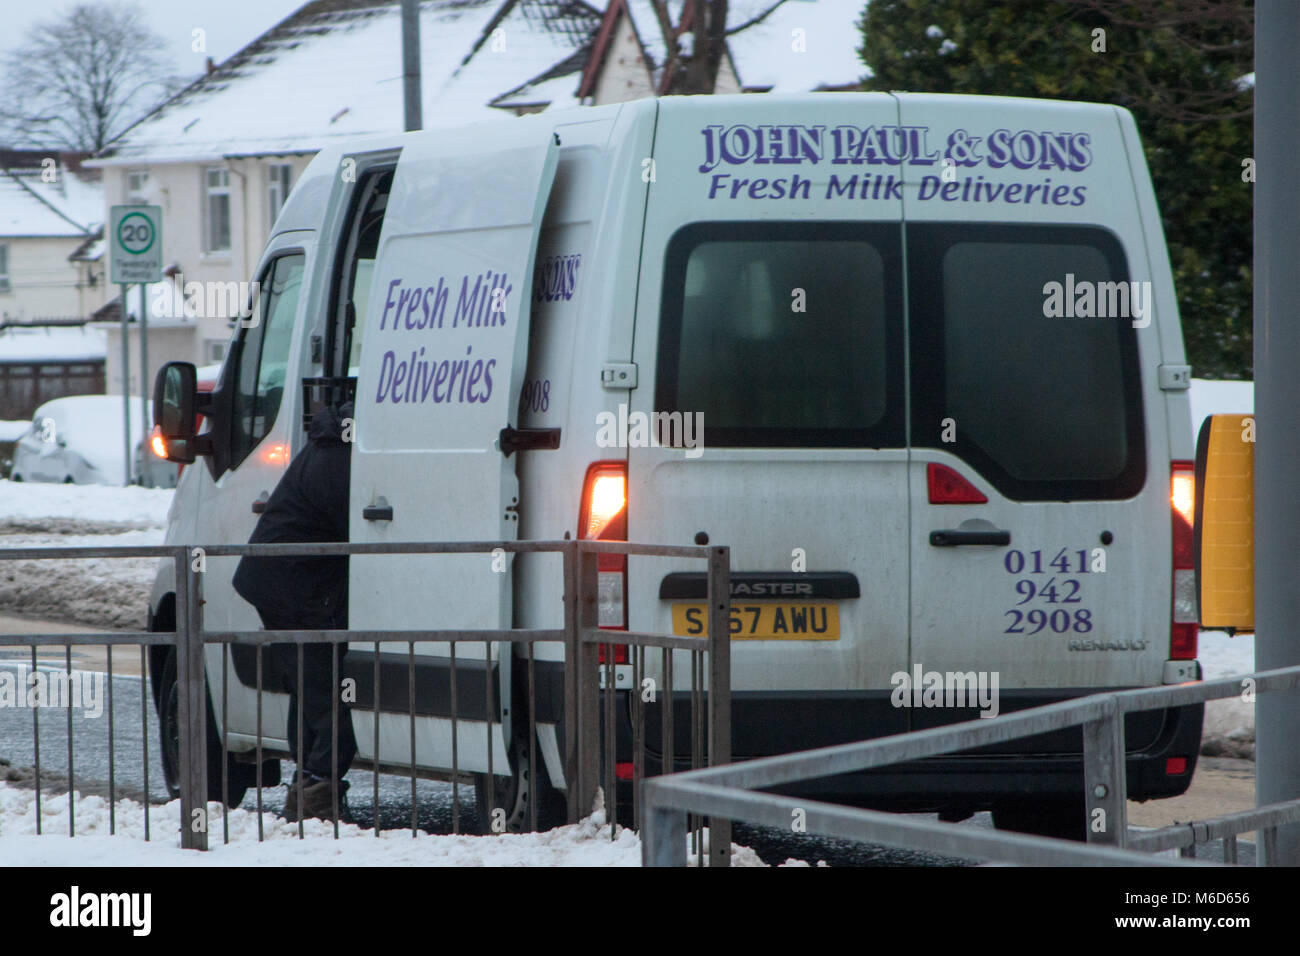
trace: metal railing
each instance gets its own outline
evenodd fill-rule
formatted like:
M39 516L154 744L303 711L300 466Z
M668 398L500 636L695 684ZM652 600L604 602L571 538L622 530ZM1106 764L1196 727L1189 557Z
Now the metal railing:
M643 780L642 852L644 865L677 866L686 864L684 834L688 812L788 829L796 817L806 832L956 857L1029 865L1174 865L1193 862L1195 844L1224 838L1226 863L1236 862L1238 834L1259 829L1267 860L1275 860L1277 826L1300 821L1300 798L1197 822L1144 831L1130 829L1127 822L1124 718L1127 713L1194 704L1241 695L1247 687L1258 693L1300 688L1300 665L1220 680L1104 693L965 723ZM861 771L994 744L1081 725L1083 730L1088 843L980 829L756 791L825 776ZM1153 852L1179 848L1180 860L1152 857Z
M299 684L302 688L303 644L375 643L373 760L355 762L374 771L375 832L378 837L378 775L381 770L409 770L412 783L412 832L417 831L416 777L449 776L453 786L453 832L459 832L456 646L483 643L487 662L492 642L526 645L529 767L532 774L544 773L537 761L536 691L533 644L554 641L564 645L564 769L568 820L574 823L589 811L603 782L611 839L618 828L618 794L616 692L605 693L602 716L600 679L603 668L605 688L616 688L615 644L631 647L632 677L630 699L634 783L645 771L644 705L640 692L647 648L660 647L665 678L661 767L673 767L673 651L688 651L691 657L692 768L730 762L730 573L728 548L565 540L537 541L276 544L136 547L0 548L0 561L160 557L174 562L175 630L96 633L7 634L0 637L0 646L31 646L34 670L39 646L65 646L69 673L72 646L99 645L108 647L110 832L115 832L112 699L112 648L123 644L140 646L146 840L149 829L147 646L174 648L179 704L179 791L182 822L181 847L207 849L207 697L209 685L203 648L209 644L222 644L221 703L222 797L229 796L228 670L231 645L257 647L256 778L259 840L262 836L262 760L288 754L263 748L262 705L262 648L268 644L298 644ZM203 579L208 557L501 553L559 553L563 560L563 626L556 628L378 630L374 629L206 631L203 616ZM705 636L693 637L604 629L599 626L598 559L601 554L706 559L709 628ZM450 643L450 711L452 726L452 768L447 775L416 766L415 643L432 641ZM384 641L408 644L407 694L411 749L409 767L379 763L379 647ZM730 864L730 821L716 821L710 855L712 866ZM75 835L72 712L69 707L68 763L69 835ZM492 779L492 667L485 665L488 780ZM37 829L40 833L39 713L33 707ZM338 744L339 695L334 692L331 718L334 753ZM537 827L536 786L529 786L529 821ZM334 831L338 836L338 780L333 787ZM298 753L302 753L302 698L299 694ZM228 807L223 799L223 839L229 840ZM639 794L633 785L633 823L640 814ZM698 846L703 839L703 818L693 821ZM338 656L333 654L333 686L339 688Z

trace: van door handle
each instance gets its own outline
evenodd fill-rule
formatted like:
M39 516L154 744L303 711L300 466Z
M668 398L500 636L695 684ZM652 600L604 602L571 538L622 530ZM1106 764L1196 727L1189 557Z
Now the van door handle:
M252 513L259 515L265 513L269 497L268 493L263 491L258 499L253 502L251 507Z
M1011 533L1005 530L979 531L966 531L951 529L949 530L935 530L930 533L930 545L937 547L950 547L972 545L984 545L1005 546L1011 543Z
M394 514L392 505L384 505L372 505L363 507L363 519L370 521L392 521Z

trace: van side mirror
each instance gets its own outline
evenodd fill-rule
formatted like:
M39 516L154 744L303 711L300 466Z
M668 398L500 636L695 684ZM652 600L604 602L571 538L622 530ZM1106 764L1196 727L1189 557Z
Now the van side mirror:
M191 362L169 362L160 368L155 379L153 402L153 432L150 439L154 452L170 461L191 464L196 458L196 426L197 370Z

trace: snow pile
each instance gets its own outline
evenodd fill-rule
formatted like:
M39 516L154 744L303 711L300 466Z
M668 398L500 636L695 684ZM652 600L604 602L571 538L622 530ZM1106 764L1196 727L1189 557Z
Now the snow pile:
M73 795L77 837L68 837L68 798L42 796L42 836L35 835L35 792L0 783L0 853L9 865L77 866L548 866L640 866L641 840L631 829L621 828L613 841L602 810L576 824L541 833L464 836L418 834L414 840L409 830L385 830L376 839L374 831L340 824L338 841L333 839L333 825L316 819L304 823L305 840L298 840L298 827L270 813L263 813L264 842L257 841L257 813L237 808L229 812L230 844L222 843L221 805L210 803L209 854L179 849L180 801L174 801L150 810L151 841L144 842L143 806L125 798L116 803L116 835L109 836L109 805L102 797ZM733 844L733 866L765 866L753 850Z
M1255 734L1255 705L1236 697L1206 702L1203 729L1203 751L1206 755L1253 757ZM1252 673L1255 669L1255 635L1245 634L1231 637L1224 631L1200 631L1198 655L1206 681Z
M80 559L13 560L0 562L0 610L33 617L74 622L92 627L142 629L146 624L147 606L160 558L90 558ZM110 534L68 535L0 535L0 548L156 546L164 542L161 528Z
M174 491L133 487L31 483L0 480L0 548L63 547L155 546L163 543L166 519ZM96 559L0 561L0 610L100 627L143 628L149 596L159 558Z

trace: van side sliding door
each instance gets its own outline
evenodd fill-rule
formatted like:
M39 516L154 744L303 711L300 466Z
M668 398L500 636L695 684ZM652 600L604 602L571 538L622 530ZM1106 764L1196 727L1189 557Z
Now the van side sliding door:
M402 150L388 203L361 336L352 463L350 532L353 542L513 540L517 535L518 487L514 456L504 455L498 441L503 429L514 426L525 367L533 268L540 225L553 180L558 150L549 125L521 120L412 139ZM510 555L477 554L353 557L350 564L350 623L351 629L498 628L512 625ZM496 645L462 644L457 649L458 768L464 772L488 770L485 713L500 721ZM451 768L450 644L419 641L416 651L417 760L425 767ZM410 758L405 671L409 645L398 643L381 646L380 672L399 665L402 678L383 690L383 705L398 712L380 716L380 761L407 762ZM492 730L493 770L509 772L499 725ZM484 667L493 669L493 700L486 701Z

